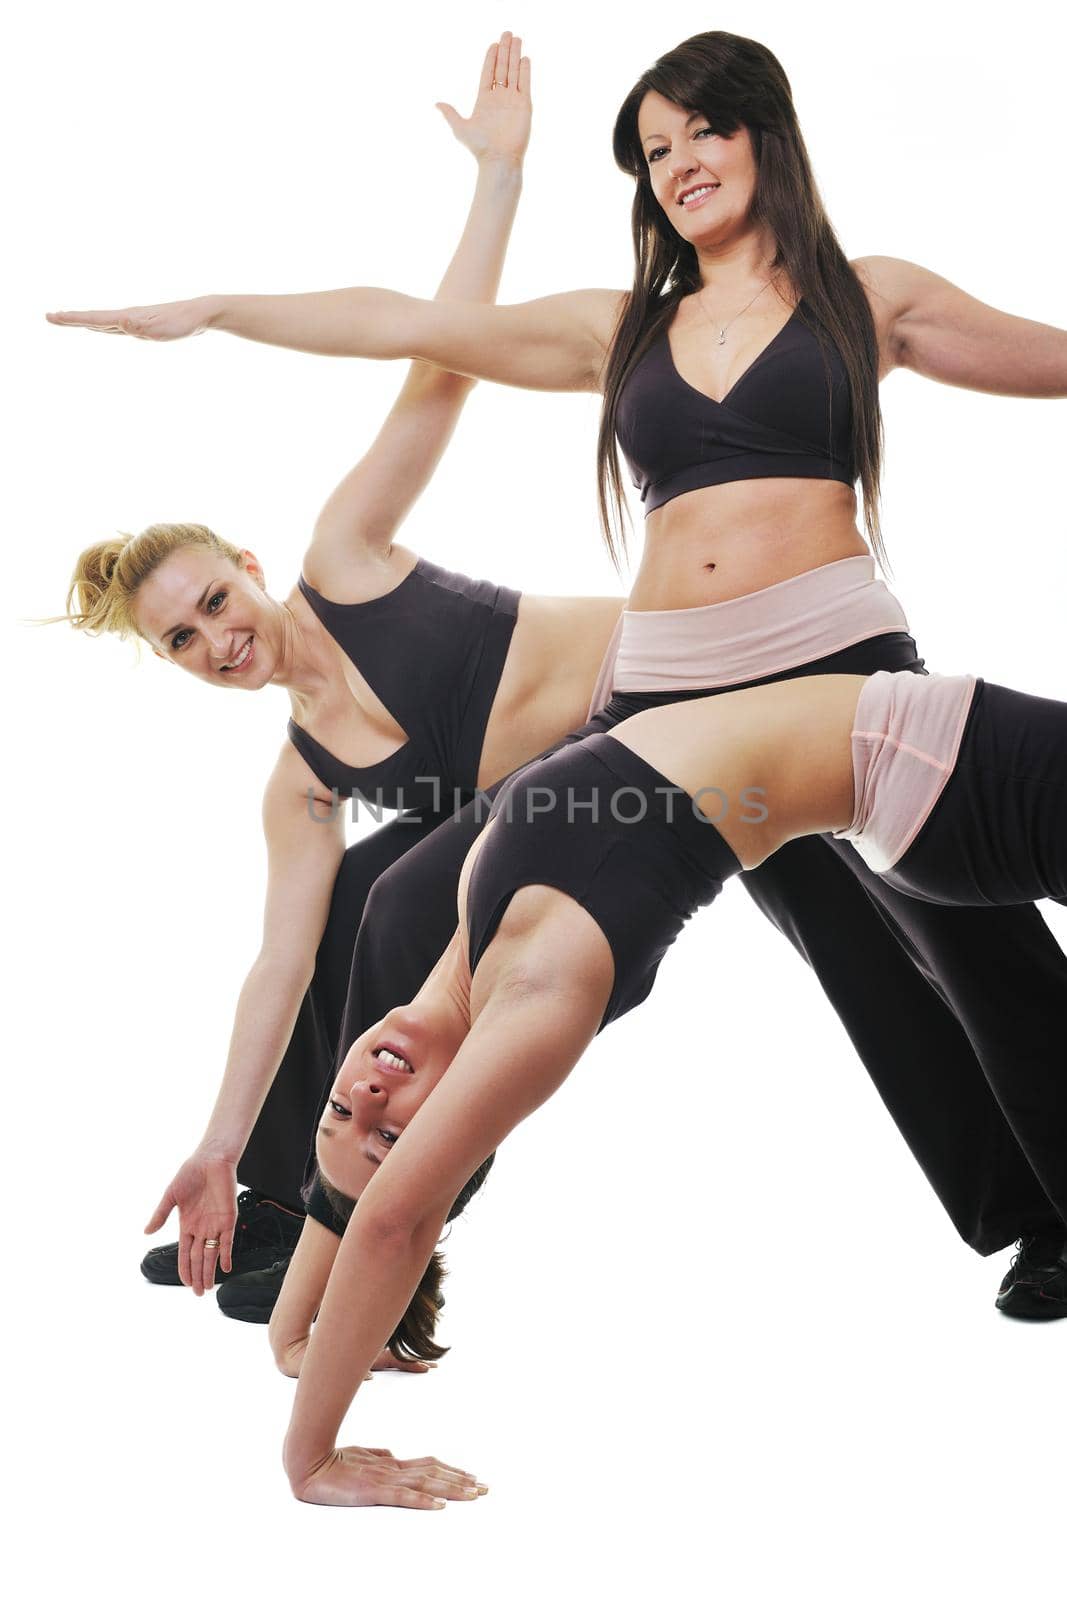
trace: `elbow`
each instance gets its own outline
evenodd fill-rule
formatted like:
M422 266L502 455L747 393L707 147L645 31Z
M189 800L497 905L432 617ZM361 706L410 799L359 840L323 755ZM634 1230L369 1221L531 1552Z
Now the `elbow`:
M386 1206L370 1208L361 1218L357 1209L358 1230L362 1245L380 1259L400 1256L410 1252L427 1227L427 1208L414 1196L401 1196Z
M451 1200L442 1204L421 1185L406 1182L401 1186L390 1185L390 1192L371 1197L365 1195L355 1210L348 1232L357 1232L362 1248L380 1262L407 1260L415 1256L429 1255L438 1241Z

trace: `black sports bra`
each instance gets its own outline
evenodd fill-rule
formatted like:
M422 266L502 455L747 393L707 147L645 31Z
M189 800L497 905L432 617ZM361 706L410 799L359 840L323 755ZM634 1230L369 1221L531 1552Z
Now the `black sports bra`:
M322 784L342 796L357 795L385 809L440 805L440 786L474 792L485 732L515 625L519 592L447 571L421 558L396 588L384 595L363 603L345 604L329 601L300 577L298 586L326 629L335 638L407 736L405 744L383 760L363 769L345 765L291 718L287 730L290 740Z
M717 402L685 381L675 367L666 326L630 371L619 394L616 413L616 435L648 514L674 497L698 488L739 480L771 477L826 478L852 484L856 476L851 456L851 405L847 376L839 354L831 345L821 346L802 311L803 299L780 331Z

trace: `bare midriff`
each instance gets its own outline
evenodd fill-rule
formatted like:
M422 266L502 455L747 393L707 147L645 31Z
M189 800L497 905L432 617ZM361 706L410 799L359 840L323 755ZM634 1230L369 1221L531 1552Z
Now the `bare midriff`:
M505 667L496 693L483 744L479 783L483 788L512 771L585 722L593 684L622 607L621 599L610 597L566 597L523 595Z
M780 479L741 480L691 491L665 503L646 518L642 560L627 604L630 610L682 610L739 598L832 562L870 552L858 529L855 491L836 480Z

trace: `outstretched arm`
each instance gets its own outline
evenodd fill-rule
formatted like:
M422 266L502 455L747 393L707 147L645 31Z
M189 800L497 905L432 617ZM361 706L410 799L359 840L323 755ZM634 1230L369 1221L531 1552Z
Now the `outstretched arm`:
M315 581L314 569L338 560L348 569L353 555L387 556L396 530L434 474L448 443L473 382L425 363L415 363L375 442L327 500L314 529L308 574ZM506 32L486 53L473 114L465 120L451 107L440 107L458 140L475 155L479 166L476 189L462 237L437 292L437 300L491 302L495 299L521 190L522 162L529 136L531 111L529 62L521 56L521 40ZM329 573L321 574L329 593Z
M607 350L626 296L619 291L592 289L569 292L510 306L486 306L422 300L380 288L349 288L283 296L207 296L194 300L110 310L48 312L49 322L160 342L185 337L215 328L260 342L317 354L375 359L421 359L468 376L531 389L574 391L598 389Z
M972 297L946 279L911 262L887 257L867 257L853 263L868 291L886 355L885 371L897 365L949 385L1000 395L1042 398L1067 398L1067 331L1003 312Z
M469 1498L470 1479L463 1473L449 1478L435 1461L415 1467L336 1447L337 1434L363 1376L411 1299L459 1189L509 1132L559 1087L594 1035L610 992L613 962L604 936L577 903L551 889L526 889L516 896L474 979L471 995L472 1029L453 1062L362 1195L346 1231L301 1374L284 1453L286 1470L296 1497L322 1504L399 1504L429 1510L435 1496Z
M145 1230L156 1233L177 1206L180 1220L179 1276L198 1295L212 1286L216 1264L229 1272L236 1210L235 1193L236 1167L290 1038L303 996L313 975L316 950L326 923L332 889L345 849L343 811L321 787L314 802L308 796L303 763L291 745L284 746L264 797L263 817L268 855L268 881L261 948L240 992L223 1078L201 1142L168 1185ZM219 1240L218 1248L205 1245L208 1237Z

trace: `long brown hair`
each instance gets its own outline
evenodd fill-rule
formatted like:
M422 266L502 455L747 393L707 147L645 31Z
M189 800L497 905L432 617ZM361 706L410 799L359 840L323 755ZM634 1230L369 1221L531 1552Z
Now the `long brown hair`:
M445 1302L441 1287L446 1271L442 1254L435 1250L412 1299L388 1342L388 1347L397 1360L440 1360L450 1348L441 1346L434 1339L437 1318ZM314 1176L305 1188L304 1197L307 1202L315 1185L320 1187L336 1220L338 1232L343 1232L355 1209L357 1201L336 1188L317 1168ZM495 1159L494 1151L479 1167L463 1187L449 1211L446 1222L450 1223L461 1214L469 1201L484 1183Z
M598 492L602 532L617 569L626 547L625 506L615 435L618 395L631 370L674 315L680 300L702 288L696 250L675 231L653 193L637 126L638 108L651 89L684 109L705 116L715 133L727 137L746 127L758 166L752 217L768 226L777 246L773 267L785 271L812 315L806 319L821 342L828 338L840 353L848 377L852 417L852 456L862 489L865 525L878 561L885 563L878 511L883 426L878 398L878 348L874 322L863 287L842 251L821 200L794 109L789 82L776 57L761 43L717 30L696 35L666 54L642 75L621 106L612 136L616 164L637 180L631 216L636 278L612 340L604 375L604 397L598 443Z

